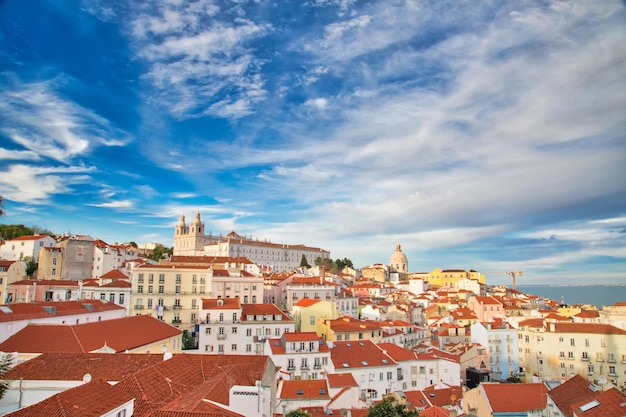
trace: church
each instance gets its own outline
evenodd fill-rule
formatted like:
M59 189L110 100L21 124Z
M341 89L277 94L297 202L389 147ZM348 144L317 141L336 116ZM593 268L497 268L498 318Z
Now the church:
M324 259L330 258L330 251L301 244L294 245L273 243L268 240L260 240L242 236L233 231L224 236L220 235L205 234L205 226L201 220L200 213L196 212L194 221L188 225L185 220L185 216L181 215L180 221L175 226L174 246L173 255L219 257L244 257L262 267L266 271L287 271L299 267L304 255L309 265L315 265L315 261L318 257Z

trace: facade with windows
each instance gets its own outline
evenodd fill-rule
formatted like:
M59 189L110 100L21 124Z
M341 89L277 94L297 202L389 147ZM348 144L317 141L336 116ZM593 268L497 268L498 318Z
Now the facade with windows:
M621 389L626 388L626 330L607 324L592 323L546 322L540 319L530 319L521 322L518 331L518 338L520 362L520 368L524 369L526 375L537 375L546 380L566 380L576 374L584 375L590 382L606 381Z
M239 298L212 298L208 299L202 299L199 314L201 322L199 326L198 343L200 353L209 354L246 354L253 355L266 354L265 349L266 340L273 337L279 337L286 333L295 331L295 323L276 306L272 304L241 304Z
M273 243L267 240L261 240L239 235L233 231L225 236L209 234L205 234L205 226L202 222L198 211L195 216L194 221L189 224L185 223L185 215L181 216L179 223L175 226L174 243L174 255L228 257L246 257L257 265L269 267L274 271L287 271L300 267L303 255L309 265L314 265L317 258L330 259L330 252L320 248L310 247L301 244L295 245Z
M283 334L280 338L271 338L266 341L266 352L280 369L280 376L286 380L293 380L324 379L329 369L330 355L330 351L324 340L319 337L315 332L291 332Z
M11 260L22 260L27 257L31 257L37 263L38 261L40 249L46 247L53 247L56 243L55 239L48 235L31 235L27 236L23 236L10 240L3 241L0 247L0 259Z
M519 355L517 329L513 328L509 323L499 320L485 323L477 322L471 325L471 342L478 343L484 347L489 358L487 364L490 370L490 380L495 381L500 380L504 380L519 373Z

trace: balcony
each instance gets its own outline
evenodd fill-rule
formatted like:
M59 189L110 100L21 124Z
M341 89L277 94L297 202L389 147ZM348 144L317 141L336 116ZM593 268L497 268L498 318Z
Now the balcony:
M596 360L596 362L604 362L604 358L600 357L597 357Z
M318 370L322 368L321 364L314 364L313 368L316 370Z
M581 356L581 361L586 361L586 362L590 361L589 357L587 357L583 356L582 358Z
M300 369L304 371L308 371L310 369L308 365L302 365Z
M170 323L175 324L180 324L183 322L179 319L175 319Z
M253 337L254 342L264 342L268 337L269 336L263 335L258 335Z
M175 305L172 307L174 310L178 310L182 309L182 306L180 305Z
M144 306L142 305L136 305L135 304L134 309L140 310L144 309Z
M218 333L217 335L217 339L220 340L225 340L226 338L226 333Z
M613 357L609 357L607 360L608 363L616 363L616 359Z
M288 371L295 371L296 369L297 368L293 365L289 365L287 368Z

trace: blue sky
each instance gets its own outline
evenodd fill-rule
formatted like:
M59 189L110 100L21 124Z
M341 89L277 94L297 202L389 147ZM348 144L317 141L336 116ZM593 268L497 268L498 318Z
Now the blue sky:
M371 1L333 0L285 1L123 1L7 0L0 2L0 189L7 215L1 222L41 226L57 233L89 234L111 243L124 241L173 243L173 227L183 213L189 220L199 210L208 231L225 234L231 231L280 243L302 243L330 250L333 257L351 258L357 266L388 261L396 243L401 243L412 271L428 271L437 267L493 271L524 270L520 284L558 282L626 282L626 9L621 1ZM505 275L489 275L488 283L508 282Z

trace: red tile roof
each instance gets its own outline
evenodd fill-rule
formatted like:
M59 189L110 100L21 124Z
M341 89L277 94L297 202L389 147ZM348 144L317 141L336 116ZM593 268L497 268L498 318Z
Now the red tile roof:
M610 324L592 323L576 323L560 322L554 324L556 333L584 333L593 334L616 335L626 335L626 331Z
M8 380L44 380L81 381L86 373L90 374L93 379L101 378L107 381L118 381L140 370L157 364L163 361L163 354L134 354L84 353L43 353L37 357L17 365L8 372L4 378Z
M256 320L256 316L261 315L265 316L270 315L275 316L280 315L282 321L288 321L293 320L279 308L274 304L268 303L266 304L242 304L242 320L246 321L249 315L255 316L252 321Z
M108 413L115 409L133 400L133 397L111 385L101 379L97 379L90 382L64 391L40 402L6 415L12 417L31 417L52 416L75 417L99 417Z
M240 303L239 298L220 298L222 299L214 298L209 299L202 299L202 309L208 310L209 309L238 309L242 307Z
M129 276L125 274L121 271L117 269L112 269L112 270L102 275L101 274L101 278L108 279L129 279Z
M256 381L261 380L266 366L273 366L267 356L253 355L217 355L181 354L152 367L140 371L118 383L115 387L135 397L135 411L132 417L151 417L154 411L166 408L174 410L176 403L183 401L185 397L190 395L195 399L195 404L186 403L186 411L193 409L204 409L205 399L229 406L229 390L233 385L254 386Z
M358 387L358 384L351 373L346 373L344 374L327 374L327 378L330 388L351 387Z
M330 399L327 386L326 380L321 379L317 380L282 380L282 388L277 396L282 399L304 399L309 400Z
M51 236L47 235L43 234L44 235L30 235L17 237L10 240L11 241L25 241L38 240Z
M334 342L331 351L331 359L336 370L352 368L360 368L378 366L385 366L397 363L373 342L369 340L363 340L359 341Z
M308 307L315 304L319 303L322 300L316 299L303 298L294 304L294 306L303 307Z
M0 351L28 353L58 352L83 353L94 351L106 346L117 352L123 352L127 349L131 350L169 338L180 335L182 331L150 316L141 315L74 325L59 325L49 324L43 325L31 324L0 344Z
M548 392L549 397L553 400L556 405L566 417L573 417L573 412L571 408L573 404L594 396L595 392L591 387L590 383L583 377L578 374Z
M482 384L477 388L484 390L487 399L493 413L516 412L524 412L532 410L542 410L546 407L547 401L546 397L547 391L547 387L542 383L503 384L493 384L488 383Z
M4 305L0 312L0 322L5 322L43 318L47 318L53 316L60 316L119 310L123 311L124 307L111 303L105 302L101 300L84 300L80 301L43 302L27 303L19 303Z
M616 388L612 387L606 391L599 393L592 399L583 400L574 404L572 407L577 417L621 417L626 416L626 396L618 391Z

